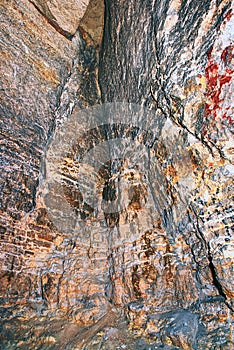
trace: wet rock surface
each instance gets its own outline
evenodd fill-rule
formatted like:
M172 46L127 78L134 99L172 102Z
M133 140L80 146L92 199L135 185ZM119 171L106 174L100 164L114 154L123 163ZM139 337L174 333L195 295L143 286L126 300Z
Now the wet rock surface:
M100 47L104 17L103 2L94 1L88 2L71 1L68 6L63 1L2 1L2 54L1 123L2 148L1 167L1 309L1 349L231 349L233 345L233 243L232 239L233 115L233 24L232 5L230 1L129 1L106 1L103 39Z

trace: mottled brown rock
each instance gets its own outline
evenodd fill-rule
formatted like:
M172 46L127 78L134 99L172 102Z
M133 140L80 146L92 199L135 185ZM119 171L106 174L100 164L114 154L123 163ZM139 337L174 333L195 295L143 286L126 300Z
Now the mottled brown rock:
M81 107L98 101L98 94L96 86L96 53L92 46L88 46L78 31L72 42L55 30L37 10L34 6L27 1L3 1L1 5L2 23L1 54L3 58L1 66L1 210L1 263L4 283L0 284L2 291L1 295L7 304L11 298L7 291L12 282L17 293L12 296L14 301L22 296L25 302L26 295L30 296L31 291L35 295L30 286L32 282L24 274L25 269L23 261L35 255L35 250L48 251L56 240L56 231L49 219L45 208L41 207L40 203L36 203L36 189L43 172L43 160L46 148L56 123L67 117L75 105ZM22 285L25 278L29 294L22 295ZM81 88L83 97L76 99L77 92ZM30 214L37 204L38 208L31 219ZM84 95L88 87L87 101ZM85 55L78 54L80 49ZM21 271L21 275L13 275ZM89 73L91 78L86 78ZM32 263L31 268L36 264Z
M104 1L102 0L90 0L89 4L86 10L85 14L80 23L80 28L86 31L94 42L96 44L99 46L101 45L104 26Z
M89 2L89 0L72 0L68 1L58 0L29 0L40 12L49 22L52 25L59 31L66 36L70 36L74 35L78 28L80 22L85 12Z
M1 51L4 58L2 78L2 131L4 147L2 154L1 251L1 315L3 319L1 341L3 349L169 349L231 349L233 345L233 251L231 206L233 166L232 115L233 72L232 35L233 18L230 0L197 2L184 0L106 1L104 33L99 60L97 56L103 20L102 3L92 0L77 32L63 25L69 22L70 13L58 6L59 12L48 11L49 2L37 2L39 10L28 1L1 2L3 21ZM109 212L108 205L115 200L118 178L123 182L121 201L124 210ZM106 161L97 171L91 161L92 155L97 161L105 157L105 143L113 159ZM120 148L124 149L126 157L118 160ZM101 198L100 206L94 202ZM75 141L70 148L70 139Z

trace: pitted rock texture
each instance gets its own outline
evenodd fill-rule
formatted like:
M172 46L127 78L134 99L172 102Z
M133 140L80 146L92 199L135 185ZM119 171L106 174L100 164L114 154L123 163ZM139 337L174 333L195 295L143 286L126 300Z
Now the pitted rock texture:
M83 19L77 32L61 23L69 22L69 16L61 8L55 25L46 19L48 2L40 2L40 12L28 1L1 2L4 22L2 48L3 62L2 133L5 146L2 158L1 269L1 345L3 349L191 349L231 349L233 345L233 277L232 204L233 150L233 13L231 1L150 0L142 1L106 0L104 32L100 54L101 19L95 20L103 7L93 0ZM112 201L117 191L116 181L118 177L130 183L122 198L125 209L116 213L106 211L104 206L92 206L83 192L97 187L103 201ZM117 138L124 144L126 157L117 161L119 149L116 142L110 150L113 160L107 162L95 174L86 155L104 156L98 147L106 142L110 145ZM96 105L101 103L102 114L117 116L118 124L110 116L108 124L93 126L88 111L84 122L82 109L97 111ZM53 160L54 169L58 169L58 176L46 195L43 182L48 176L48 157ZM59 149L53 148L53 140L61 136L60 143L67 153L62 157L57 157ZM84 130L67 152L66 145L72 134ZM74 115L79 119L75 131L68 128ZM138 109L138 126L148 126L147 130L135 126L136 104ZM71 217L75 224L75 229L69 225ZM67 203L73 212L66 213ZM81 187L79 176L84 180Z

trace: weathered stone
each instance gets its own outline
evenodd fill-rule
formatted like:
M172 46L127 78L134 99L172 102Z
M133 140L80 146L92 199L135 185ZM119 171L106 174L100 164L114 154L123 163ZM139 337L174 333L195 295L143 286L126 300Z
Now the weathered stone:
M89 2L89 0L72 0L68 1L58 0L29 0L40 12L49 22L55 29L59 31L64 35L68 37L74 35L78 28L80 22L85 12Z
M43 160L47 144L56 125L62 122L75 106L83 107L88 104L97 103L99 98L96 86L96 71L97 63L96 52L93 47L87 45L78 31L72 42L55 30L36 9L33 5L26 1L6 1L1 3L3 28L1 43L1 53L4 58L1 67L2 71L1 76L2 85L1 92L1 130L2 142L1 165L1 259L3 272L2 295L7 304L12 297L5 291L12 289L8 286L13 284L20 300L22 295L24 301L27 296L22 294L22 285L25 278L29 289L29 299L31 294L29 286L32 282L22 273L15 278L15 274L25 269L23 261L34 255L36 250L49 251L56 240L56 231L49 219L45 208L41 207L40 203L36 203L36 189L39 182L39 178L43 173ZM31 218L29 213L36 207L38 208ZM77 92L82 89L82 95L77 100ZM17 295L13 295L13 300L17 301ZM88 88L87 101L85 96ZM32 261L30 268L35 265ZM86 79L89 74L90 78Z
M80 24L80 28L82 31L82 29L86 32L87 32L90 37L94 42L95 45L101 46L103 32L104 22L104 1L100 0L91 0L88 6L84 16L81 21ZM89 38L86 39L89 40Z
M130 308L131 326L141 332L143 327L153 333L154 327L147 319L151 313L181 308L183 304L188 309L197 304L195 310L200 311L196 301L220 295L231 309L232 297L233 273L230 264L232 251L229 219L232 166L228 163L233 160L230 144L232 125L230 113L232 107L229 98L232 87L233 64L230 54L232 38L230 28L232 17L229 0L215 4L210 1L199 3L181 1L155 2L147 1L140 5L120 1L116 4L110 1L107 6L109 15L106 19L106 28L99 72L99 78L103 101L125 101L137 103L156 110L155 115L158 125L157 141L154 151L159 163L157 178L160 178L160 189L167 194L168 208L162 196L158 195L157 209L152 218L152 223L161 218L165 241L164 250L160 251L155 241L159 239L159 232L154 227L144 245L152 252L145 256L142 244L136 259L132 253L126 260L126 265L121 261L122 283L114 274L114 289L121 305L119 289L121 285L125 300L129 294L131 300L138 299L137 308ZM176 346L186 348L193 347L192 343L185 345L178 334L169 338L169 342ZM126 266L130 265L129 260L132 261L132 294ZM166 259L163 269L159 270L161 259ZM157 328L159 333L163 334L165 327L161 325ZM128 288L124 290L122 281L127 281ZM231 330L224 343L228 343ZM119 258L113 264L116 268ZM154 261L158 253L159 261ZM182 155L181 149L188 153ZM144 264L148 264L147 271Z
M1 314L3 318L1 341L3 349L161 349L229 349L233 347L233 259L231 206L233 165L232 124L233 79L232 32L233 19L230 1L163 1L106 1L104 32L101 51L100 46L103 18L103 2L92 0L88 6L85 16L81 19L82 10L71 12L69 6L76 3L17 1L1 3L4 27L1 53L4 57L2 80L2 132L5 145L2 155L1 267ZM121 209L111 211L116 200Z

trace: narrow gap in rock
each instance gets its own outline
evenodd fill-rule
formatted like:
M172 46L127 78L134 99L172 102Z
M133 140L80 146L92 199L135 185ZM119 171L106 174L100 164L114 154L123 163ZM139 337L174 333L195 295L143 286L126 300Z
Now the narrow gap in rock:
M213 283L216 288L217 288L219 295L225 299L225 303L229 309L233 312L234 312L234 310L231 306L227 301L227 297L223 289L222 285L219 281L216 272L215 267L213 263L213 259L211 253L210 254L210 249L208 249L208 254L209 266L213 280Z
M211 254L209 253L208 257L209 263L209 267L212 275L213 281L214 284L218 291L221 297L222 296L225 300L227 299L222 287L222 286L219 281L216 275L216 273L212 258Z

